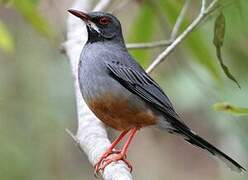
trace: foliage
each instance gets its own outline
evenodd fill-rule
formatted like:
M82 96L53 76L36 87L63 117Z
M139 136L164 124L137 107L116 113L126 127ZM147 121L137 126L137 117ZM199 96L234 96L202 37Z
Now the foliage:
M233 115L244 115L248 116L248 108L240 107L232 105L229 103L217 103L215 104L214 105L214 109L215 111L226 112L231 113Z
M217 84L221 84L222 79L221 74L218 67L213 54L211 42L208 37L213 36L213 44L216 48L216 53L221 67L227 77L233 81L240 87L239 83L229 70L228 66L224 64L222 57L221 48L223 48L224 38L225 35L230 37L232 32L227 32L230 28L235 29L237 28L230 25L226 31L226 24L230 24L236 21L230 20L230 15L229 11L236 8L239 16L236 16L236 18L244 19L242 13L247 6L244 1L241 0L236 2L230 1L221 1L219 8L220 13L216 14L209 15L210 20L206 19L199 28L198 28L186 39L184 43L190 52L195 56L194 61L199 64L209 72L216 81ZM154 28L149 22L155 18L151 14L148 16L147 12L150 7L151 10L151 7L148 0L143 2L141 7L140 14L146 14L146 16L139 16L133 26L132 36L139 37L138 40L134 38L132 40L140 41L151 38L151 34L148 30L144 31L144 29L139 27L143 24L143 25L147 25ZM180 2L175 1L171 0L163 1L165 0L159 0L159 5L162 10L162 16L166 17L171 28L171 30L176 21L176 19L183 5L184 1ZM196 16L198 12L190 18L188 16L184 17L184 20L180 29L181 32L192 20ZM134 54L140 59L144 58L144 54L147 55L147 50L145 54L144 51L135 51ZM207 24L212 26L214 30L212 35L209 30L205 31L203 27ZM226 20L223 11L227 13L228 18ZM147 62L139 61L142 63L147 66ZM215 22L211 21L216 15ZM232 13L232 17L234 17L234 13ZM165 39L165 37L161 37L159 38ZM236 60L235 62L241 62ZM236 48L232 49L235 51ZM152 13L155 14L155 12Z
M225 18L222 11L216 19L214 29L214 37L213 42L216 48L216 53L221 66L223 70L227 77L236 83L239 88L241 88L241 87L238 82L235 78L231 73L228 67L224 64L221 53L221 47L223 46L225 31Z

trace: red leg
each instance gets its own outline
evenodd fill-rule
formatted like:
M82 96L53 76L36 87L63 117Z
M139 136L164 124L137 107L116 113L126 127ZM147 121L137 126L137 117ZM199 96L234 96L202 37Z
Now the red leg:
M94 166L95 170L95 172L96 172L100 171L98 170L102 162L105 158L111 154L116 153L118 153L118 151L114 152L113 150L117 145L125 136L128 132L128 130L124 131L119 135L117 139L115 139L111 145L104 153L105 154L102 154L100 158Z
M126 154L129 146L131 142L134 137L135 133L136 135L137 129L138 128L134 128L130 130L130 134L127 141L126 142L123 147L122 151L121 152L122 154Z
M128 138L121 151L122 152L120 152L113 154L112 154L108 156L104 159L103 160L98 167L95 172L98 174L99 174L99 171L103 171L106 166L113 162L115 162L119 160L123 160L128 166L130 169L130 171L132 171L132 167L130 163L126 160L126 156L128 148L137 131L137 128L133 128L130 130L130 134Z
M124 131L117 137L119 138L117 138L113 141L111 145L108 149L109 150L113 150L116 146L125 136L128 132L128 130Z

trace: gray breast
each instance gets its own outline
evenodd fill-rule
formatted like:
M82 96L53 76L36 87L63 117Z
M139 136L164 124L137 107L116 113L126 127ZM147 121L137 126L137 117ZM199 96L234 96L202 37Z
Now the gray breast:
M107 61L121 61L125 55L124 56L125 52L120 50L122 49L117 47L110 48L107 43L105 46L94 43L85 46L81 54L79 68L79 82L81 90L83 97L87 103L90 99L98 97L106 93L110 93L119 97L123 97L127 98L135 96L131 93L125 88L121 85L109 75L105 63Z
M140 68L140 66L133 61L127 51L124 50L115 46L111 47L99 45L96 43L85 46L83 50L80 58L79 71L79 82L83 98L94 113L94 106L90 104L98 99L104 100L101 103L101 108L95 109L95 114L98 115L106 112L103 117L112 117L112 119L116 119L113 115L112 111L115 107L110 107L110 103L107 102L107 97L111 97L111 101L117 102L119 101L126 102L125 109L122 109L123 112L131 112L136 109L140 109L141 112L147 113L147 117L152 115L151 112L154 112L159 119L160 117L158 113L139 97L131 92L121 85L118 81L111 77L107 68L105 62L119 61L120 63L125 64L129 66L137 66L134 68ZM140 118L145 118L135 111L140 117L135 121L137 126L142 126L144 119L137 120ZM144 123L143 125L150 125L154 123L154 121ZM109 124L113 124L111 122L106 120ZM120 122L124 122L124 120L120 120ZM126 126L129 127L130 123ZM100 117L99 117L101 119L105 119ZM109 120L110 118L106 118ZM150 118L146 118L149 120Z

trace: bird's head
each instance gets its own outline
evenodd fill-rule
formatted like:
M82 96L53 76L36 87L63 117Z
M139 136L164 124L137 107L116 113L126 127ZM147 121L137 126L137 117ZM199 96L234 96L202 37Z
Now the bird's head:
M121 26L120 22L119 21L116 17L111 14L103 12L95 12L85 13L81 11L75 10L70 9L69 12L82 20L86 23L88 34L88 42L91 43L101 41L107 41L111 40L118 41L123 41Z

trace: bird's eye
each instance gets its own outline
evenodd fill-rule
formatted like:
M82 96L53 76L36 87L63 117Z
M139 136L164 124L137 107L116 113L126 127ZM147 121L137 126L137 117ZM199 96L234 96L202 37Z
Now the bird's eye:
M101 17L103 18L100 18L99 23L103 25L105 25L109 24L110 21L109 18L105 17Z

